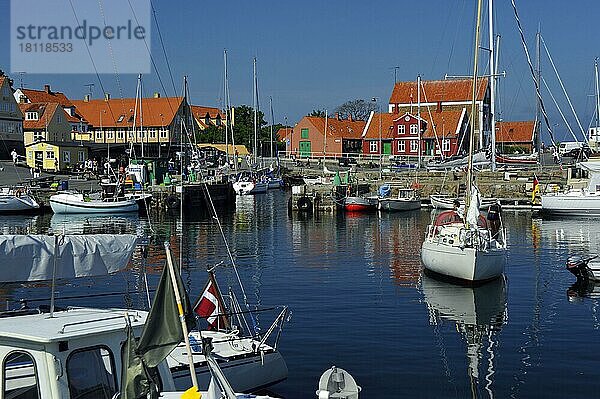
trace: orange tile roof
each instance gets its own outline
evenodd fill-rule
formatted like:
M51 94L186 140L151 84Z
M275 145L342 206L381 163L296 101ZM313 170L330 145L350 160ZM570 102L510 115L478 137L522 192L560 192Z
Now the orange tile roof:
M287 136L288 135L291 133L292 129L291 127L280 127L277 132L276 135L277 139L280 141L284 140Z
M428 112L421 112L421 118L426 127L423 135L423 139L439 137L438 138L444 137L445 138L456 137L457 128L460 122L463 111L445 110L441 112L432 112L430 116ZM366 130L365 139L379 139L379 115L382 116L381 130L383 139L395 137L393 126L396 120L404 118L407 114L415 118L417 114L404 113L406 114L386 113L379 114L375 113ZM435 125L435 134L433 127Z
M356 121L345 119L327 118L328 134L329 137L335 137L351 139L360 139L366 123L365 121ZM306 116L307 120L322 134L324 133L325 125L325 117L320 117Z
M52 119L57 110L64 113L65 118L68 116L60 104L55 102L53 103L39 102L41 103L34 103L18 104L24 116L26 112L38 112L38 120L29 120L25 119L23 122L23 127L24 131L27 131L41 129L45 129Z
M430 102L467 101L471 100L472 92L472 79L456 79L451 80L422 81L423 88L421 92L421 102ZM389 101L390 104L404 104L417 103L418 98L417 85L417 81L410 81L408 82L399 82L395 84L394 88ZM480 101L484 98L488 82L488 78L478 79L479 88L477 92L477 100Z
M379 128L380 124L379 121L381 116L381 137L384 139L389 138L393 138L394 134L393 130L394 120L400 117L400 114L390 113L374 113L371 119L370 118L366 127L366 131L363 138L368 139L379 139Z
M127 98L123 99L108 99L110 100L99 99L87 101L81 100L74 100L73 103L77 109L92 126L98 127L102 124L103 127L125 128L132 126L135 106L136 102L136 98ZM142 112L141 119L144 126L167 126L171 124L183 100L183 97L161 97L157 98L142 98ZM138 110L136 125L140 124L139 108Z
M535 129L535 121L506 121L502 122L496 122L496 141L499 142L512 143L532 142Z
M44 102L49 103L57 103L64 107L70 107L74 104L61 92L52 91L48 92L44 90L38 90L28 89L22 88L21 90L31 103L40 103Z
M221 115L222 119L225 113L224 111L219 109L220 108L202 106L190 105L191 111L195 117L204 119L208 113L208 116L212 119L216 118L217 116Z

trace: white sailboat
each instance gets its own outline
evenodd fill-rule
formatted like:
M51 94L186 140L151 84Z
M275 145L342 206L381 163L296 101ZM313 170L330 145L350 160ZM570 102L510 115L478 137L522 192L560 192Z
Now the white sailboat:
M101 199L101 198L94 199L87 197L80 193L61 193L53 195L49 199L50 205L54 213L59 214L103 213L116 213L137 212L139 209L137 198L132 197L128 198L122 198L118 197Z
M580 189L576 189L572 188L564 192L546 193L541 195L541 203L542 207L541 212L548 215L575 216L581 216L600 215L600 161L589 161L579 163L578 166L581 170L587 172L589 177L587 187Z
M421 251L421 259L426 269L439 275L472 283L490 280L498 277L503 273L506 262L506 242L500 214L496 214L498 219L488 225L487 221L480 214L479 210L481 202L479 191L474 183L473 172L473 154L475 130L475 121L472 120L469 141L469 151L467 173L467 186L470 192L466 198L465 209L466 213L462 215L455 211L442 212L428 227ZM471 118L475 115L475 103L477 84L479 40L482 0L478 1L473 80L472 91Z
M24 188L4 187L0 189L0 214L7 213L21 213L34 211L40 208L40 206L30 193Z

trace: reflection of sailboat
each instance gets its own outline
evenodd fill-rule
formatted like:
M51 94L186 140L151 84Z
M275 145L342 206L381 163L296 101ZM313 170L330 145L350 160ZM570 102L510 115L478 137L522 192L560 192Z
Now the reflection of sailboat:
M430 324L439 325L442 319L454 322L457 330L467 343L466 353L468 361L468 371L473 390L477 388L479 379L480 361L484 355L483 348L487 346L486 353L489 353L488 362L485 378L487 382L485 389L491 393L491 378L494 373L493 354L494 336L507 320L506 305L506 286L504 278L497 279L477 287L466 287L458 286L433 279L425 275L422 280L422 290L430 315Z
M134 214L115 216L106 214L102 215L70 214L53 214L50 221L50 227L52 231L67 234L91 234L104 233L109 234L132 233L141 233L143 228L138 215Z

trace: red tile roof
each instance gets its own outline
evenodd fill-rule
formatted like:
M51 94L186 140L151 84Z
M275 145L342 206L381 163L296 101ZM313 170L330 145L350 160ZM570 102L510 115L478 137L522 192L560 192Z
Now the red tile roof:
M535 128L535 121L506 121L502 122L496 122L496 142L513 143L532 142Z
M73 103L77 109L92 126L100 127L100 118L102 118L102 127L124 128L133 126L133 118L136 101L136 98L127 98L123 99L112 99L106 100L100 99L87 101L81 100L74 100ZM142 98L142 112L141 119L144 126L167 126L171 124L183 100L183 97L161 97L157 98ZM139 108L138 110L136 126L140 124Z
M40 103L34 103L18 104L24 116L26 112L38 112L38 120L29 120L25 119L23 122L23 127L24 131L28 131L40 129L45 129L46 127L51 121L56 112L63 112L65 118L68 116L59 103L47 103L44 102Z
M381 136L383 139L390 138L394 137L393 125L394 120L401 117L399 114L391 113L374 113L372 117L368 120L365 133L363 138L368 139L379 139L379 128L380 124L379 121L381 116Z
M462 117L463 111L445 110L441 112L432 112L431 115L427 112L422 112L421 117L425 126L425 131L422 137L425 138L441 138L448 138L455 137ZM371 119L369 124L366 129L365 139L379 139L379 114L382 117L381 130L383 139L396 137L394 133L394 122L409 115L416 119L416 115L408 113L403 114L389 113L384 113L380 114L375 113ZM433 127L433 126L435 126L435 133Z
M345 119L329 118L327 119L328 133L328 137L336 137L350 139L360 139L366 123L365 121L356 121ZM325 125L325 117L318 117L306 116L307 120L322 134L324 133Z
M213 119L220 115L222 119L225 113L224 111L219 109L220 108L202 106L190 105L191 111L196 118L204 119L208 115L212 119Z
M283 141L292 131L293 128L289 127L280 127L276 133L276 136L279 141Z
M470 101L472 96L472 79L455 79L451 80L422 81L421 102L438 102L461 101ZM396 83L389 101L390 104L414 104L418 102L417 81L410 81L408 82L400 82ZM488 78L480 78L478 81L477 101L481 101L484 97L488 83Z
M40 103L44 102L49 103L57 103L64 107L70 107L74 105L62 92L39 90L27 89L23 88L21 90L31 103Z

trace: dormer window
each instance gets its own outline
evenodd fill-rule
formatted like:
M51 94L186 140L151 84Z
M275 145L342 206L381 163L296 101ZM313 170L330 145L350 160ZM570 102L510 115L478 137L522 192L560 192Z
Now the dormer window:
M117 123L121 123L123 121L124 117L124 115L120 115L117 121Z
M25 119L28 120L38 120L39 118L38 112L26 112Z

